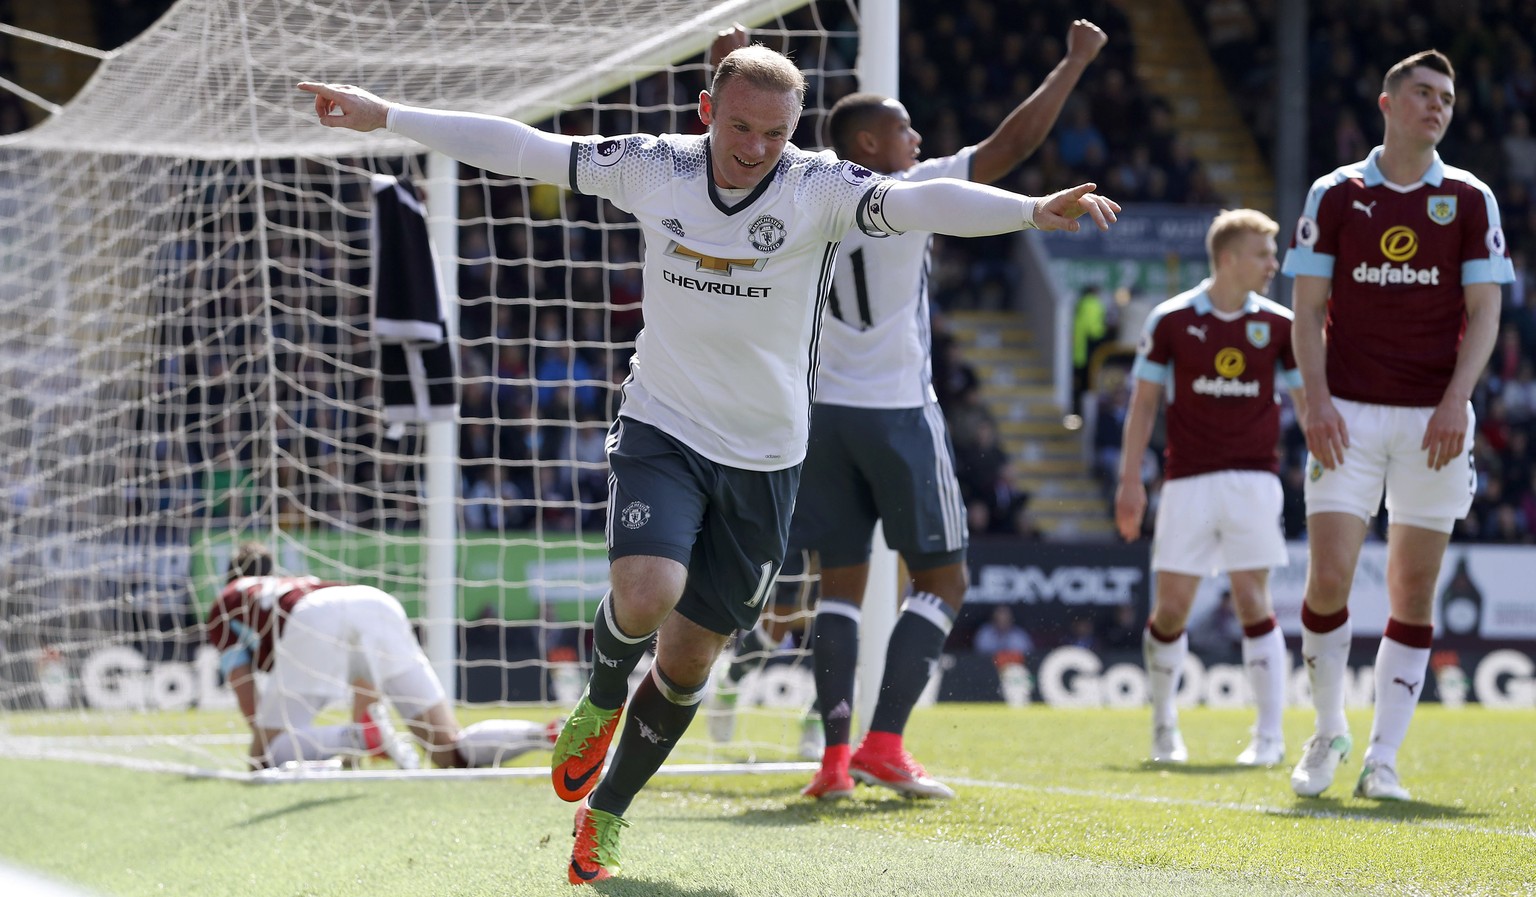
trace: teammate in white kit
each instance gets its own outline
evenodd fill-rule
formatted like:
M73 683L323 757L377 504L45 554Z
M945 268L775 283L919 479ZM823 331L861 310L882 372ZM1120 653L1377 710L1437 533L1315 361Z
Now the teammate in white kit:
M1475 422L1469 399L1497 339L1501 284L1514 280L1497 204L1489 188L1470 173L1444 164L1436 151L1454 113L1454 72L1446 56L1432 49L1407 57L1388 70L1378 102L1385 124L1383 144L1362 161L1338 169L1313 183L1282 270L1294 278L1294 348L1310 405L1305 431L1310 456L1305 489L1308 522L1309 567L1302 613L1302 653L1311 681L1317 726L1290 778L1295 793L1314 797L1328 788L1353 745L1344 713L1344 684L1352 636L1347 604L1359 551L1384 494L1389 517L1387 576L1390 614L1375 660L1375 715L1355 794L1370 799L1408 800L1395 763L1423 687L1432 643L1435 585L1454 523L1470 510L1476 476L1472 456Z
M492 116L430 110L389 103L353 86L305 83L322 124L364 131L387 127L468 164L602 196L636 216L645 233L645 320L608 443L610 474L608 533L611 590L596 613L594 671L555 748L552 780L561 798L581 802L568 878L574 885L604 879L618 871L622 815L692 721L715 659L735 629L753 627L782 562L808 431L822 310L839 242L850 229L894 234L918 227L968 237L1034 227L1075 230L1081 214L1107 229L1119 207L1084 185L1039 200L951 179L905 185L825 153L811 154L789 144L803 107L805 77L785 56L756 45L732 52L717 68L711 88L698 98L707 134L572 138ZM657 660L630 701L626 680L654 636ZM605 773L602 768L626 701L630 706L622 738Z
M792 528L791 544L814 550L820 555L821 590L813 636L816 684L826 740L819 771L801 793L821 800L851 795L856 779L914 797L948 799L954 791L928 774L904 747L904 729L964 600L968 584L966 520L948 432L932 383L930 309L928 291L930 232L886 236L852 232L844 242L834 277L822 340L810 442ZM827 122L828 138L839 156L912 185L942 177L989 183L1007 175L1044 140L1083 72L1108 40L1092 22L1077 20L1070 28L1065 56L1037 90L1015 108L988 138L951 156L917 162L921 139L904 107L894 99L867 93L852 94L834 105ZM858 750L850 749L851 720L862 602L868 577L873 528L877 522L911 574L911 587L890 637L878 700Z

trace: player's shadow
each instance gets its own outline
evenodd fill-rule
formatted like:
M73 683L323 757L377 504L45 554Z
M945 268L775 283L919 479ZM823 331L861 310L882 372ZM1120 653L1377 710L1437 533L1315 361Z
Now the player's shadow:
M1166 773L1176 775L1196 775L1200 776L1223 775L1243 775L1266 772L1267 767L1244 767L1229 762L1223 763L1187 763L1179 764L1159 763L1149 760L1145 760L1133 765L1123 765L1105 764L1101 768L1108 772L1127 773Z
M287 815L304 812L323 807L330 807L341 803L360 799L362 795L353 794L324 798L320 798L297 801L289 805L250 817L240 822L232 824L231 828L244 828L262 824Z
M941 805L931 802L904 798L884 789L860 787L851 798L832 801L822 801L800 796L798 785L764 791L745 801L740 791L727 789L689 788L690 795L717 794L723 801L747 804L739 810L723 814L720 821L755 827L790 827L819 824L841 819L906 812L921 812L924 808Z
M738 897L739 891L717 887L690 887L681 885L674 881L646 879L642 877L625 876L606 880L588 885L596 893L613 897Z
M1320 796L1316 797L1296 797L1291 807L1279 811L1289 815L1322 816L1369 821L1386 821L1474 820L1489 817L1487 812L1454 805L1449 805L1417 800L1399 801L1372 801L1341 797Z

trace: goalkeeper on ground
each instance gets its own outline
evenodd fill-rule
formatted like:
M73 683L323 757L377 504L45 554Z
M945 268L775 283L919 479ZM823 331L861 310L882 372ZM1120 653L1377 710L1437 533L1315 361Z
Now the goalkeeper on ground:
M346 699L354 687L395 707L438 767L487 767L527 751L551 747L557 726L518 720L488 720L461 729L439 680L423 652L397 599L374 587L321 581L314 577L277 574L271 552L262 543L246 542L237 547L229 565L226 584L206 618L206 640L221 652L220 667L253 734L249 761L257 770L293 762L357 757L382 751L403 768L416 768L421 761L409 741L394 734L386 708L375 702L362 721L322 726L312 724L320 709ZM256 672L265 673L264 687L258 688Z

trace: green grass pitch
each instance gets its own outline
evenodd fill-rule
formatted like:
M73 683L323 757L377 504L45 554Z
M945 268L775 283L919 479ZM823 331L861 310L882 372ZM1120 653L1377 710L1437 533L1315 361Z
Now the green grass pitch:
M862 786L852 800L823 806L797 796L807 777L792 774L656 778L631 809L623 840L623 877L589 888L599 894L671 897L749 897L789 895L1290 895L1536 895L1536 711L1420 708L1399 765L1415 802L1383 805L1350 796L1370 727L1368 710L1351 714L1357 748L1324 798L1299 800L1288 789L1289 766L1249 771L1231 764L1245 742L1251 711L1185 710L1182 721L1192 763L1168 769L1146 765L1147 711L1010 709L997 705L942 705L915 714L907 744L933 773L958 787L952 803L910 803ZM322 782L288 785L253 785L53 762L0 762L0 857L107 895L223 895L293 897L581 894L564 882L573 807L555 798L544 779ZM1311 711L1294 708L1285 719L1291 760L1310 727Z

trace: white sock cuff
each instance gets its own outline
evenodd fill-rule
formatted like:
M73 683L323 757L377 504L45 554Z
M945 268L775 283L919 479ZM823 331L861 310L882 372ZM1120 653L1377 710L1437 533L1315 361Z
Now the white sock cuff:
M1255 637L1243 635L1242 644L1250 650L1264 650L1269 644L1278 644L1281 652L1285 651L1284 635L1281 629L1277 626L1265 634Z
M917 592L905 600L900 609L900 613L912 613L932 623L946 636L952 631L953 620L944 601L932 593Z
M1187 629L1181 632L1179 636L1170 642L1166 642L1156 637L1148 627L1143 627L1142 634L1142 639L1144 650L1156 653L1175 651L1188 654L1189 646L1189 634Z
M604 597L600 605L599 612L603 615L611 634L620 641L631 645L649 641L657 633L653 632L637 637L632 637L626 634L618 625L612 611L612 592L610 591Z
M861 620L861 608L849 602L840 600L823 598L818 604L817 616L828 615L835 615L844 617L851 620L857 625Z
M658 665L653 664L650 671L652 677L663 697L670 702L679 706L690 706L698 704L703 698L707 682L691 690L687 690L671 682L660 670Z
M1353 640L1352 620L1346 619L1342 624L1333 630L1321 633L1302 627L1302 636L1304 640L1312 640L1312 643L1321 646L1349 646Z

